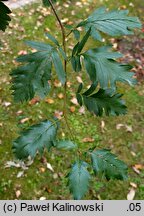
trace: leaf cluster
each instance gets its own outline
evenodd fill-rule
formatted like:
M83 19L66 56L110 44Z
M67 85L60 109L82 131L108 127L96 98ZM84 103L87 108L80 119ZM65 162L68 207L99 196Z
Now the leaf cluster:
M36 94L43 98L50 92L52 81L53 72L55 72L59 80L62 84L64 88L64 106L66 106L66 88L67 76L66 67L68 62L76 73L85 71L89 78L90 86L87 90L82 83L79 86L76 95L79 105L86 107L88 111L97 116L108 115L123 115L127 112L125 103L122 99L122 94L117 92L117 82L122 82L131 85L135 84L134 74L130 65L120 63L117 59L123 56L118 52L113 51L111 46L94 47L85 51L85 46L91 36L95 40L102 41L102 33L106 34L110 36L119 36L132 34L135 28L140 28L141 24L138 18L128 16L128 10L121 10L107 11L104 7L96 10L86 19L75 26L65 26L68 31L67 37L72 33L77 41L69 57L65 49L66 41L65 39L62 44L51 34L45 34L52 43L47 43L28 41L25 43L37 51L18 57L16 60L21 64L11 72L12 80L12 88L15 101L20 102L31 100ZM93 149L88 151L85 155L90 156L91 160L90 164L80 159L80 154L73 164L68 176L68 182L70 190L73 195L74 199L81 199L88 190L91 176L90 175L89 169L98 176L104 177L108 180L113 179L125 180L127 177L127 165L119 159L107 149L97 150ZM49 152L53 147L62 150L70 150L74 149L79 155L78 147L74 141L68 140L60 140L56 137L59 126L59 120L54 118L51 120L45 120L38 124L32 126L27 130L22 132L18 138L13 143L13 150L17 158L25 160L28 156L35 157L37 153L43 154L46 148ZM50 4L57 1L42 0L45 6L51 6L56 15L55 7ZM87 33L81 34L79 27L83 28ZM66 107L64 107L64 117L67 124L66 111ZM10 12L8 10L6 14Z

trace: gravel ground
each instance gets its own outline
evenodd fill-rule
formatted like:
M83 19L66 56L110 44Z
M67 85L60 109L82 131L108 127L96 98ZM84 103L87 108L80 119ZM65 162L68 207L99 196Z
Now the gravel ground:
M36 0L10 0L7 2L3 2L11 9L15 9L23 6L30 3L38 1Z

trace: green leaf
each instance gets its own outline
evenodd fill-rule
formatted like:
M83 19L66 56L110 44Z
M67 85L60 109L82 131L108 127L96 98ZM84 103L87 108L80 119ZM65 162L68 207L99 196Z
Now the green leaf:
M0 30L5 31L7 26L11 20L10 16L8 14L12 13L11 12L11 10L1 1L5 1L3 0L1 0L0 3Z
M56 40L57 39L50 34L48 33L44 34L57 46L59 47L60 46L58 41Z
M37 152L37 151L41 154L43 154L44 148L47 148L49 151L53 144L53 143L56 138L57 129L58 129L57 121L55 119L53 122L46 120L39 124L31 126L29 129L21 133L21 137L20 135L13 143L13 151L15 155L18 159L24 159L30 156L33 158L34 158Z
M91 29L89 29L81 41L77 43L74 47L72 52L71 63L74 71L77 72L81 71L82 67L81 65L81 61L80 59L81 55L78 54L80 54L88 39L89 38Z
M15 71L14 69L11 74L13 78L13 84L11 88L13 91L14 89L13 96L14 94L14 99L16 102L20 101L22 102L26 100L31 100L34 96L36 92L41 98L42 98L46 96L49 92L50 90L50 86L47 81L51 79L51 63L50 61L48 65L48 62L43 61L40 65L37 63L32 63L28 64L25 66L18 67Z
M97 86L97 82L94 83L93 82L89 89L85 92L82 94L85 96L90 96L95 90Z
M50 56L52 51L53 47L47 44L35 42L28 41L27 44L28 44L35 48L39 49L39 51L37 52L21 56L16 59L18 62L27 63L26 65L18 67L18 68L12 71L11 75L13 79L12 91L13 90L14 90L13 94L14 96L14 100L18 102L19 101L23 102L24 101L31 100L34 96L36 92L41 98L43 98L48 94L50 90L50 86L48 82L51 78L51 73L52 65Z
M102 38L100 34L100 32L103 32L109 35L114 36L128 35L133 34L133 29L137 28L141 28L141 24L138 18L137 17L133 17L127 16L129 12L128 10L122 10L106 11L106 8L100 8L96 10L85 20L80 23L79 23L77 27L83 26L86 28L86 32L90 27L91 29L91 34L93 38L98 40L102 40Z
M77 93L77 98L78 102L80 105L81 106L84 104L90 112L98 116L102 116L103 112L104 114L104 111L107 116L112 115L119 115L126 114L127 110L126 111L126 106L124 105L124 101L120 99L122 96L122 94L114 93L113 90L109 89L103 90L105 89L98 89L100 90L96 93L92 93L94 92L97 85L97 83L93 83L90 88L85 92L83 94Z
M99 174L104 175L108 180L111 179L118 179L123 180L127 179L127 172L128 168L126 164L122 161L118 159L117 160L117 156L111 153L110 150L104 149L103 150L99 150L91 152L92 165L95 173L98 175Z
M65 73L63 68L62 63L57 50L55 48L48 44L37 42L32 41L28 41L25 43L33 48L38 50L37 52L21 56L16 59L18 62L25 63L25 65L21 66L20 66L16 69L12 71L11 75L13 79L13 83L12 87L14 98L14 100L18 102L19 101L23 102L24 101L30 100L35 96L33 95L37 94L42 98L43 98L48 94L50 90L50 86L48 82L51 78L52 64L53 63L56 69L56 71L61 82L64 83L65 81Z
M85 35L84 36L82 40L81 39L81 43L80 41L77 47L77 51L76 56L77 54L78 56L79 52L80 54L85 45L88 40L89 36L90 36L91 28L89 28L89 29Z
M58 47L58 49L62 56L64 60L67 60L67 58L66 54L62 48L63 47Z
M72 31L76 40L79 40L80 38L80 32L76 29L72 30Z
M62 84L64 84L66 80L65 73L62 63L62 62L58 53L55 49L52 53L52 58L56 72L58 76L58 77Z
M72 51L72 55L73 57L76 53L80 42L77 42Z
M49 1L47 0L42 0L43 4L45 7L49 7L50 5ZM55 3L59 0L52 0L53 3Z
M57 149L61 149L68 150L74 149L78 146L76 144L69 140L61 140L59 141L55 141L55 143L54 144Z
M25 45L26 44L31 47L39 51L44 51L49 52L47 51L51 52L53 47L51 45L41 42L29 41L25 41Z
M65 82L65 72L63 67L62 62L57 50L52 46L48 44L37 42L31 41L27 41L26 44L40 51L41 51L41 55L43 56L44 55L47 59L51 59L53 63L57 74L59 79L63 85ZM61 50L59 46L59 50L62 54L62 47ZM64 56L64 51L63 54Z
M75 55L77 56L72 56L71 59L71 63L74 71L77 72L81 71L82 67L81 65L81 61L80 57L82 56L78 55Z
M78 88L77 93L80 93L82 91L83 87L83 83L80 83L79 87Z
M114 60L116 59L123 56L119 53L115 52L110 52L109 49L111 47L100 47L102 48L91 49L81 55L85 56L84 57L84 61L86 70L92 82L99 82L101 87L101 88L105 89L109 88L113 88L115 91L116 85L116 81L124 82L130 84L130 85L134 85L136 83L136 79L133 78L134 73L129 71L129 70L133 68L129 65L127 65L119 63L116 61Z
M74 163L70 172L68 176L69 187L71 192L73 195L74 199L79 200L83 197L88 190L89 185L90 175L88 171L87 170L87 165L86 163L82 161L79 161Z

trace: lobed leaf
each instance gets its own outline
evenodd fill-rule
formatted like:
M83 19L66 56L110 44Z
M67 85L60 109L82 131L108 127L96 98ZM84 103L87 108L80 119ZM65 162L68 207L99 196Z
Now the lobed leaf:
M87 31L90 27L91 29L91 34L94 39L98 40L102 40L102 38L100 32L102 32L112 36L116 36L127 35L133 34L133 29L137 28L141 28L141 24L138 18L136 17L132 17L128 16L129 11L127 10L122 10L106 11L106 8L103 7L96 10L84 21L83 21L77 25L77 27L84 26L86 30Z
M128 168L126 164L122 161L118 159L117 160L117 156L111 153L110 150L104 149L100 150L99 150L91 152L91 157L93 169L94 171L97 175L100 174L105 176L107 180L112 179L118 179L123 180L127 179L127 172Z
M79 161L74 163L70 172L68 176L68 182L70 190L74 198L74 199L79 200L84 196L87 191L89 186L90 176L89 172L87 170L87 165L86 163L82 161Z
M25 57L28 58L30 63L24 66L21 66L16 69L12 71L11 75L13 79L13 84L11 88L13 90L14 99L16 102L21 101L21 102L29 100L31 100L34 96L36 92L41 98L43 98L48 94L50 90L50 86L48 82L51 78L51 69L52 65L50 61L48 59L44 59L40 61L40 59L36 62L30 62L31 58L32 60L35 54L31 55L33 56L23 56L25 59ZM24 60L23 58L22 61Z
M114 59L116 59L123 56L119 53L115 52L110 52L109 49L111 47L106 46L104 47L93 49L91 49L82 54L84 58L85 67L88 74L92 82L99 82L102 89L104 89L111 88L115 90L116 86L116 81L127 83L130 85L134 85L136 83L136 79L133 78L134 73L129 71L132 69L132 66L119 63Z
M11 10L2 2L5 0L0 0L0 30L5 31L6 29L6 28L11 20L11 19L9 15L11 12Z
M48 44L37 42L32 41L28 41L25 43L33 48L38 50L37 52L21 56L16 59L18 62L25 63L25 65L21 66L16 69L12 71L11 75L13 79L13 83L12 88L15 102L16 101L20 101L22 102L26 100L30 100L35 96L33 95L37 94L42 98L43 98L48 94L50 90L50 86L48 81L51 80L52 63L53 63L56 69L56 71L61 82L64 83L65 81L65 73L63 68L62 63L57 50L52 46Z
M30 156L33 158L34 158L37 152L38 151L41 155L46 147L49 151L52 146L53 146L53 142L55 141L58 127L56 120L53 121L53 122L46 120L39 124L31 126L29 129L21 133L21 134L13 143L13 151L15 155L18 159L24 159Z

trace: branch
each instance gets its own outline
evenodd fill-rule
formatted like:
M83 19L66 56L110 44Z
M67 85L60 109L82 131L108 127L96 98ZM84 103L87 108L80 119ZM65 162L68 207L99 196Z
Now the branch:
M56 11L52 2L52 0L48 0L50 5L57 20L61 28L63 41L63 47L66 54L66 44L65 41L66 43L66 38L65 31L64 27Z
M56 11L52 2L52 0L48 0L50 5L57 20L60 26L62 34L63 46L63 48L66 55L66 36L64 27ZM64 85L64 99L63 112L66 124L68 128L72 138L74 141L74 137L70 126L68 122L67 114L67 110L66 106L67 102L67 78L66 76L66 81ZM64 60L64 66L65 72L67 75L67 60Z

